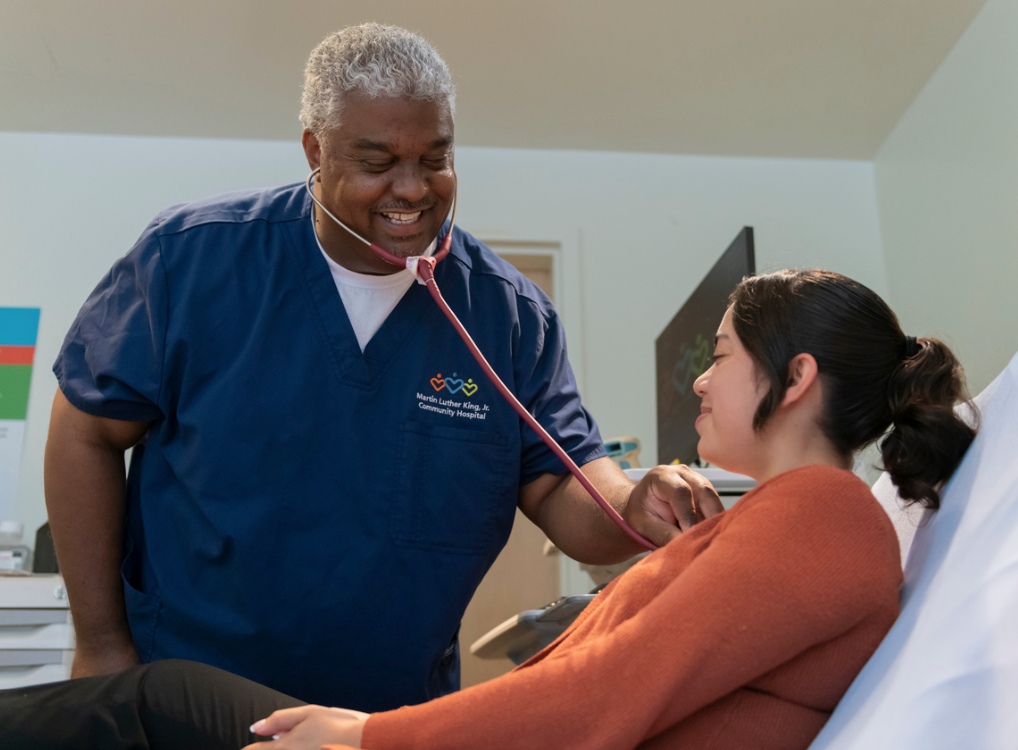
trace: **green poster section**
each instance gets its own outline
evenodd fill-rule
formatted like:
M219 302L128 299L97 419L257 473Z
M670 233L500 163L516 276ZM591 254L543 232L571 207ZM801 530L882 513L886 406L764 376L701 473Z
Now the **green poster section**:
M28 398L32 369L32 365L0 365L0 420L25 420L27 415Z

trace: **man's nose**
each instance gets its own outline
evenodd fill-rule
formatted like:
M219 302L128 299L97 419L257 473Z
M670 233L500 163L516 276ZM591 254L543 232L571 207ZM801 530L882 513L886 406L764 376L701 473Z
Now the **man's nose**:
M424 169L419 165L407 163L399 166L395 171L393 177L393 195L413 203L422 199L430 192Z

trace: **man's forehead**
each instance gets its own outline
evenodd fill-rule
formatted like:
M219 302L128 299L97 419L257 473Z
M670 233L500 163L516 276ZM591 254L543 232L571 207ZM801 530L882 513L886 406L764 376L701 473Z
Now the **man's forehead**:
M444 100L423 100L410 98L382 96L374 97L355 91L347 94L339 113L339 126L332 131L347 147L364 151L390 150L411 141L418 147L430 150L450 147L453 142L453 122L448 102Z

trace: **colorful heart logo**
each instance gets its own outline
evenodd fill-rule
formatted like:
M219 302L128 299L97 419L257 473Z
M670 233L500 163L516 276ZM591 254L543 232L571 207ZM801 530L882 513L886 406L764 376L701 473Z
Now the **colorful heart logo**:
M446 386L446 380L439 378L431 378L430 380L431 384L436 391L439 391Z
M469 382L461 387L463 392L468 397L473 395L477 391L478 387L476 383Z
M446 378L444 382L446 387L450 393L455 393L462 389L464 385L464 381L462 379Z

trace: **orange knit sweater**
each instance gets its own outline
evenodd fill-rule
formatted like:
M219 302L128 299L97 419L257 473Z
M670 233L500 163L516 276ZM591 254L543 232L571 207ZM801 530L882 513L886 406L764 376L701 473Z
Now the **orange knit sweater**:
M779 475L745 495L734 508L700 524L639 563L604 590L556 642L508 675L427 703L372 715L365 724L362 745L373 750L455 750L677 748L757 750L807 747L897 617L901 571L897 539L891 523L863 482L847 471L813 465Z

